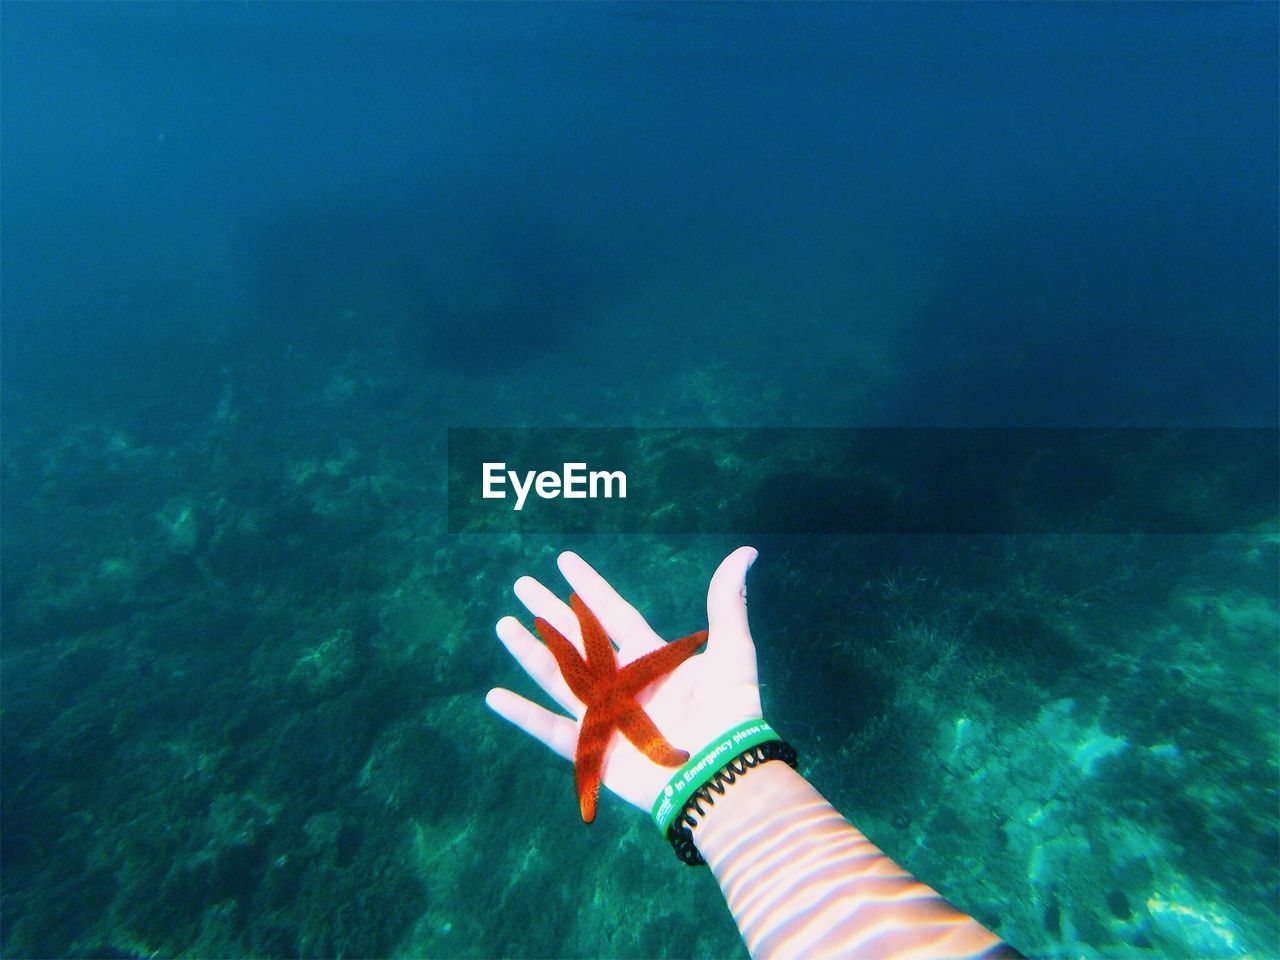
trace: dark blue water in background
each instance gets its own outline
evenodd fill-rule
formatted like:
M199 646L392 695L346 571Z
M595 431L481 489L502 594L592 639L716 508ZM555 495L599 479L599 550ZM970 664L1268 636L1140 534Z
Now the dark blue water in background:
M77 383L124 379L145 391L152 367L209 364L217 347L237 355L270 339L336 352L388 332L425 377L436 365L515 382L568 346L582 346L617 380L640 379L639 363L682 370L693 352L725 344L724 394L778 390L776 402L735 416L764 421L1238 423L1276 420L1276 151L1274 10L1264 5L901 6L297 7L222 4L174 9L154 5L9 8L5 22L5 371L12 401ZM896 371L874 398L830 396L870 340ZM553 413L609 422L634 420L641 405L579 404ZM629 308L644 358L618 344L604 316ZM334 315L354 303L366 312L361 324ZM749 349L763 338L792 356Z
M691 632L713 564L743 537L450 537L444 531L444 429L450 426L1275 426L1279 419L1277 9L1274 5L202 5L6 4L0 11L0 447L3 488L3 953L144 955L723 956L742 950L712 881L677 866L642 816L609 799L591 829L578 824L568 770L483 710L484 690L520 682L490 628L515 606L508 585L527 572L556 585L554 553L576 548L671 636ZM1273 524L1252 536L1189 538L775 538L763 544L752 608L769 716L797 742L811 779L886 850L1029 954L1277 955L1277 539Z

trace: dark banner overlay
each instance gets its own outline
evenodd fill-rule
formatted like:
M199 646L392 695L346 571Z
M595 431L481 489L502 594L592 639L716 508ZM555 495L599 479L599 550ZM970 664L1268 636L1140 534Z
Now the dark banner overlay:
M1280 431L1269 428L1130 429L913 428L795 429L450 428L448 521L450 533L910 533L1007 534L1030 533L1228 533L1275 530L1280 511Z

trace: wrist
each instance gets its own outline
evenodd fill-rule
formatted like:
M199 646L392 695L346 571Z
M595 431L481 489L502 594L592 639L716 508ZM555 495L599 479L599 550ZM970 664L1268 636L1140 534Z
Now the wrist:
M781 739L762 717L757 716L735 724L690 754L687 761L669 780L653 801L650 812L659 830L665 833L670 825L678 818L687 801L708 782L722 779L732 782L734 776L726 771L734 762L745 760L748 766L777 755L776 748L765 754L752 749ZM787 746L791 758L787 761L794 764L794 750ZM755 756L755 760L746 759L749 755Z
M750 773L762 768L782 766L769 761L780 760L793 769L796 764L795 749L785 742L760 718L739 725L705 746L671 780L654 803L652 814L660 830L664 832L679 859L690 866L696 866L709 861L700 853L692 831L733 789L742 790Z

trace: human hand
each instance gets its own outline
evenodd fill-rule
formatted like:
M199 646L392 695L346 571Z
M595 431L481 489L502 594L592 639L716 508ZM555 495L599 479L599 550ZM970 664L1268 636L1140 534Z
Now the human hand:
M693 752L733 726L762 716L754 645L747 620L745 576L758 555L756 549L742 546L723 560L708 586L707 604L709 637L703 654L693 656L637 694L636 699L663 736L678 748ZM511 691L498 687L487 693L486 704L498 714L567 759L573 759L586 706L569 688L551 651L514 617L505 617L496 624L498 637L528 675L572 717L557 714ZM566 551L557 559L560 571L616 644L619 669L666 645L636 610L578 555ZM623 736L610 736L601 767L601 782L623 799L647 811L675 770L650 760ZM547 621L582 654L584 648L578 620L570 606L534 578L523 577L515 583L515 594L532 614Z

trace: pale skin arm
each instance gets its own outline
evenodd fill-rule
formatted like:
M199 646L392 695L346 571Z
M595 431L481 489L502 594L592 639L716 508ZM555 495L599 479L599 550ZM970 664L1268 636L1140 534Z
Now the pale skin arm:
M694 842L712 870L752 958L776 958L985 958L1022 956L976 921L960 912L886 856L844 818L798 773L778 760L752 769L717 796L693 830Z
M698 815L692 838L713 872L753 958L881 960L1016 957L1022 956L894 863L842 817L803 777L778 760L752 768ZM762 717L754 646L747 619L745 578L757 552L745 546L724 559L707 590L709 639L706 652L692 657L642 695L644 707L669 739L691 751L739 723ZM583 706L570 692L551 653L516 618L506 617L496 625L499 638L534 681L571 716L555 713L511 691L494 688L485 700L494 711L568 760L573 758ZM664 642L602 577L574 553L559 556L560 572L602 622L618 650L620 663L628 663ZM622 737L615 737L605 757L603 783L611 790L646 812L673 772L645 758ZM572 610L545 586L526 576L515 584L515 593L532 614L544 617L581 649Z

